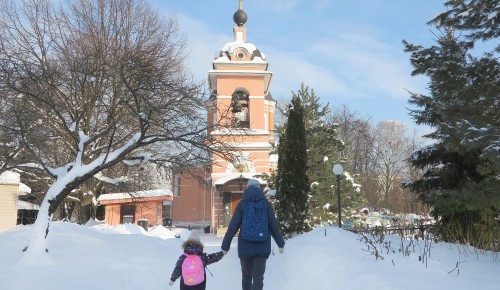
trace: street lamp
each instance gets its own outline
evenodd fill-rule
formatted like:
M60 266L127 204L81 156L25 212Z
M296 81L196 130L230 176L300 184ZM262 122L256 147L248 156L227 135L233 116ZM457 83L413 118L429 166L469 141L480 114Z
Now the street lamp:
M343 172L343 168L341 164L335 164L332 169L332 170L335 176L336 174L337 184L338 204L338 227L340 228L342 227L341 220L341 208L340 189L340 179Z

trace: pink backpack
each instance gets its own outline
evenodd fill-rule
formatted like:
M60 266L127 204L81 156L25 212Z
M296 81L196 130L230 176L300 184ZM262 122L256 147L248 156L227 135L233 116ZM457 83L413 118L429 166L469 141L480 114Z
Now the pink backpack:
M205 273L203 264L201 259L198 255L192 254L194 255L187 254L185 253L186 258L184 260L182 266L182 273L183 279L185 284L190 286L199 284L203 282Z

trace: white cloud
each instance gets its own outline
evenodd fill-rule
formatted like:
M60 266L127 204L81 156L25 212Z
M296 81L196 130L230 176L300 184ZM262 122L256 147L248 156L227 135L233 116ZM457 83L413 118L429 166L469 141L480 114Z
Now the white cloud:
M207 73L212 67L212 62L217 55L224 44L228 42L232 41L232 35L229 33L218 33L213 31L203 23L181 14L177 14L181 30L187 36L188 61L191 70L197 79L203 80L207 80Z
M303 32L300 37L294 32L284 33L263 41L256 38L262 37L256 28L252 28L251 41L267 56L273 76L271 91L275 98L290 98L292 91L296 91L302 82L314 89L324 102L339 103L338 98L347 99L367 100L381 102L390 102L396 100L403 104L409 96L405 89L417 92L424 92L425 82L424 78L411 78L409 56L404 53L402 44L393 45L378 37L379 33L376 27L349 26L339 27L329 26L325 21L325 29L323 34ZM188 36L190 66L197 79L206 80L208 70L212 69L212 61L225 43L232 41L231 27L223 31L215 31L208 25L178 13L181 30ZM279 1L291 4L296 1ZM405 114L404 104L400 111Z
M303 53L296 53L279 51L271 48L264 48L269 61L269 67L273 74L273 80L272 89L274 95L278 95L286 94L282 97L291 97L290 91L296 91L299 87L301 82L316 90L333 94L352 95L352 92L347 84L343 80L339 78L337 74L321 65L310 62Z
M348 86L352 90L354 91L353 95L357 95L365 97L371 97L380 96L398 99L407 99L408 96L403 89L418 90L421 85L417 79L411 79L410 74L411 70L408 58L402 50L402 47L395 47L380 41L368 35L355 32L343 32L337 33L328 39L324 39L320 42L311 45L306 53L313 55L316 61L320 60L323 65L331 68L332 72Z

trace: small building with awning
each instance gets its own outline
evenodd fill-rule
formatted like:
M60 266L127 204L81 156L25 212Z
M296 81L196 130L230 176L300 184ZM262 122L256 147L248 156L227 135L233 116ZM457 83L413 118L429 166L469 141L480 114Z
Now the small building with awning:
M163 215L169 215L172 198L172 192L167 189L150 190L122 193L117 193L103 194L98 198L98 202L105 207L105 224L112 226L122 224L131 223L138 224L142 226L150 226L161 225L163 218L171 218Z

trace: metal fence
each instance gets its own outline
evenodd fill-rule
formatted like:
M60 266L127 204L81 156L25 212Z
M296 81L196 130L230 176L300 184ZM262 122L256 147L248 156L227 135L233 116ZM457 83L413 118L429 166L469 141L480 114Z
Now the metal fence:
M417 227L413 226L407 227L376 227L372 228L358 229L352 228L347 230L357 234L372 235L382 235L380 234L389 235L396 235L404 238L405 239L423 239L431 233L432 229L432 225L422 225Z

